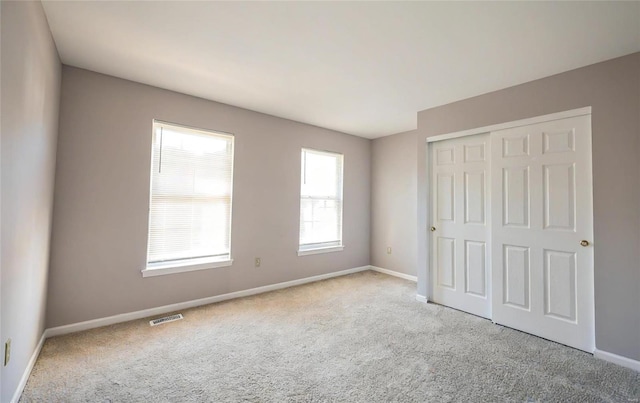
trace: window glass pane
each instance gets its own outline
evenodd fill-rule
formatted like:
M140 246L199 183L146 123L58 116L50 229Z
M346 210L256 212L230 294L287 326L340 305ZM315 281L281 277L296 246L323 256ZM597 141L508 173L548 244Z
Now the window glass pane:
M314 196L337 197L337 173L338 163L337 165L338 156L333 155L321 154L306 152L306 162L305 177L302 186L302 195Z
M230 243L233 153L233 136L185 128L156 122L154 126L152 161L148 259L148 263L206 257L228 257L230 252Z
M341 245L342 237L342 166L343 156L339 154L313 150L303 149L301 156L301 174L300 249L328 246Z

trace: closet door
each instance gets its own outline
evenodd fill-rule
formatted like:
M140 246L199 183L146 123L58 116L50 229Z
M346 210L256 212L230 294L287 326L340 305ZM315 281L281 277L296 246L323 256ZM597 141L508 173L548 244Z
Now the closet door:
M590 352L594 350L594 325L593 228L591 143L591 115L587 115L498 131L491 133L492 199L492 315L495 322Z
M489 141L488 133L431 143L430 149L431 159L431 269L431 301L487 318L491 316L489 272L490 268L489 252L489 201L488 177Z

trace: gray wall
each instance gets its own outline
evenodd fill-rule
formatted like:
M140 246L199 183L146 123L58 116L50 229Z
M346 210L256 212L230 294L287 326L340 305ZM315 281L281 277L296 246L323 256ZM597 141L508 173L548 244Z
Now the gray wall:
M63 71L52 247L47 315L47 326L52 327L185 301L362 266L369 264L370 230L370 140L360 138L75 68L64 66ZM232 249L233 265L229 267L153 277L142 278L140 271L145 267L148 217L151 140L151 126L153 118L186 125L235 133L235 161L232 230ZM300 169L300 147L309 147L344 153L344 251L298 257ZM254 268L254 257L262 257L262 267Z
M630 55L439 107L420 112L418 118L417 150L419 163L417 168L418 186L418 294L426 295L427 250L426 245L427 216L426 183L426 139L431 136L588 106L592 106L593 159L595 253L596 345L598 349L621 355L636 360L640 358L640 84L640 52Z
M376 139L372 142L371 229L371 265L415 276L417 259L417 246L415 229L417 217L417 191L416 168L417 164L416 143L417 131L411 131ZM392 253L387 255L387 247L392 247Z
M56 144L60 87L60 64L44 13L40 2L3 2L1 4L1 108L2 112L1 133L1 254L1 328L2 352L7 338L13 339L10 365L1 368L1 402L9 401L14 393L44 330L50 231L51 225Z

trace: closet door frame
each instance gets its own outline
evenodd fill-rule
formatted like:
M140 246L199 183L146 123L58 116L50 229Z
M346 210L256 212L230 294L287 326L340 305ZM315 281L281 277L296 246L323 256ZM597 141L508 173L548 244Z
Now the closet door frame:
M427 294L425 297L427 301L433 302L433 287L432 280L433 276L431 264L433 255L432 246L432 234L430 229L433 225L432 208L431 201L433 196L432 193L432 148L431 143L440 141L481 134L489 133L500 130L513 128L569 118L587 115L591 115L592 111L592 106L581 108L524 119L471 129L428 137L425 144L426 150L426 208L427 226L423 229L426 234L426 276L424 276L426 283L424 288ZM492 270L489 270L489 284L493 282ZM425 300L421 296L417 296L419 300ZM595 331L595 319L592 323ZM486 251L492 251L490 247ZM489 260L491 263L491 256Z

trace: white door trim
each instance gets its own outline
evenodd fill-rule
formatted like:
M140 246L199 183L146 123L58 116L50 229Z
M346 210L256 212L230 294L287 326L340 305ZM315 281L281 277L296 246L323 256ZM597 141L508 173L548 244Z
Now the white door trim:
M579 116L588 115L592 113L592 106L580 108L556 113L555 113L524 119L497 124L476 128L460 131L439 135L429 137L426 139L427 143L461 137L485 133L500 130L523 126L556 120Z

